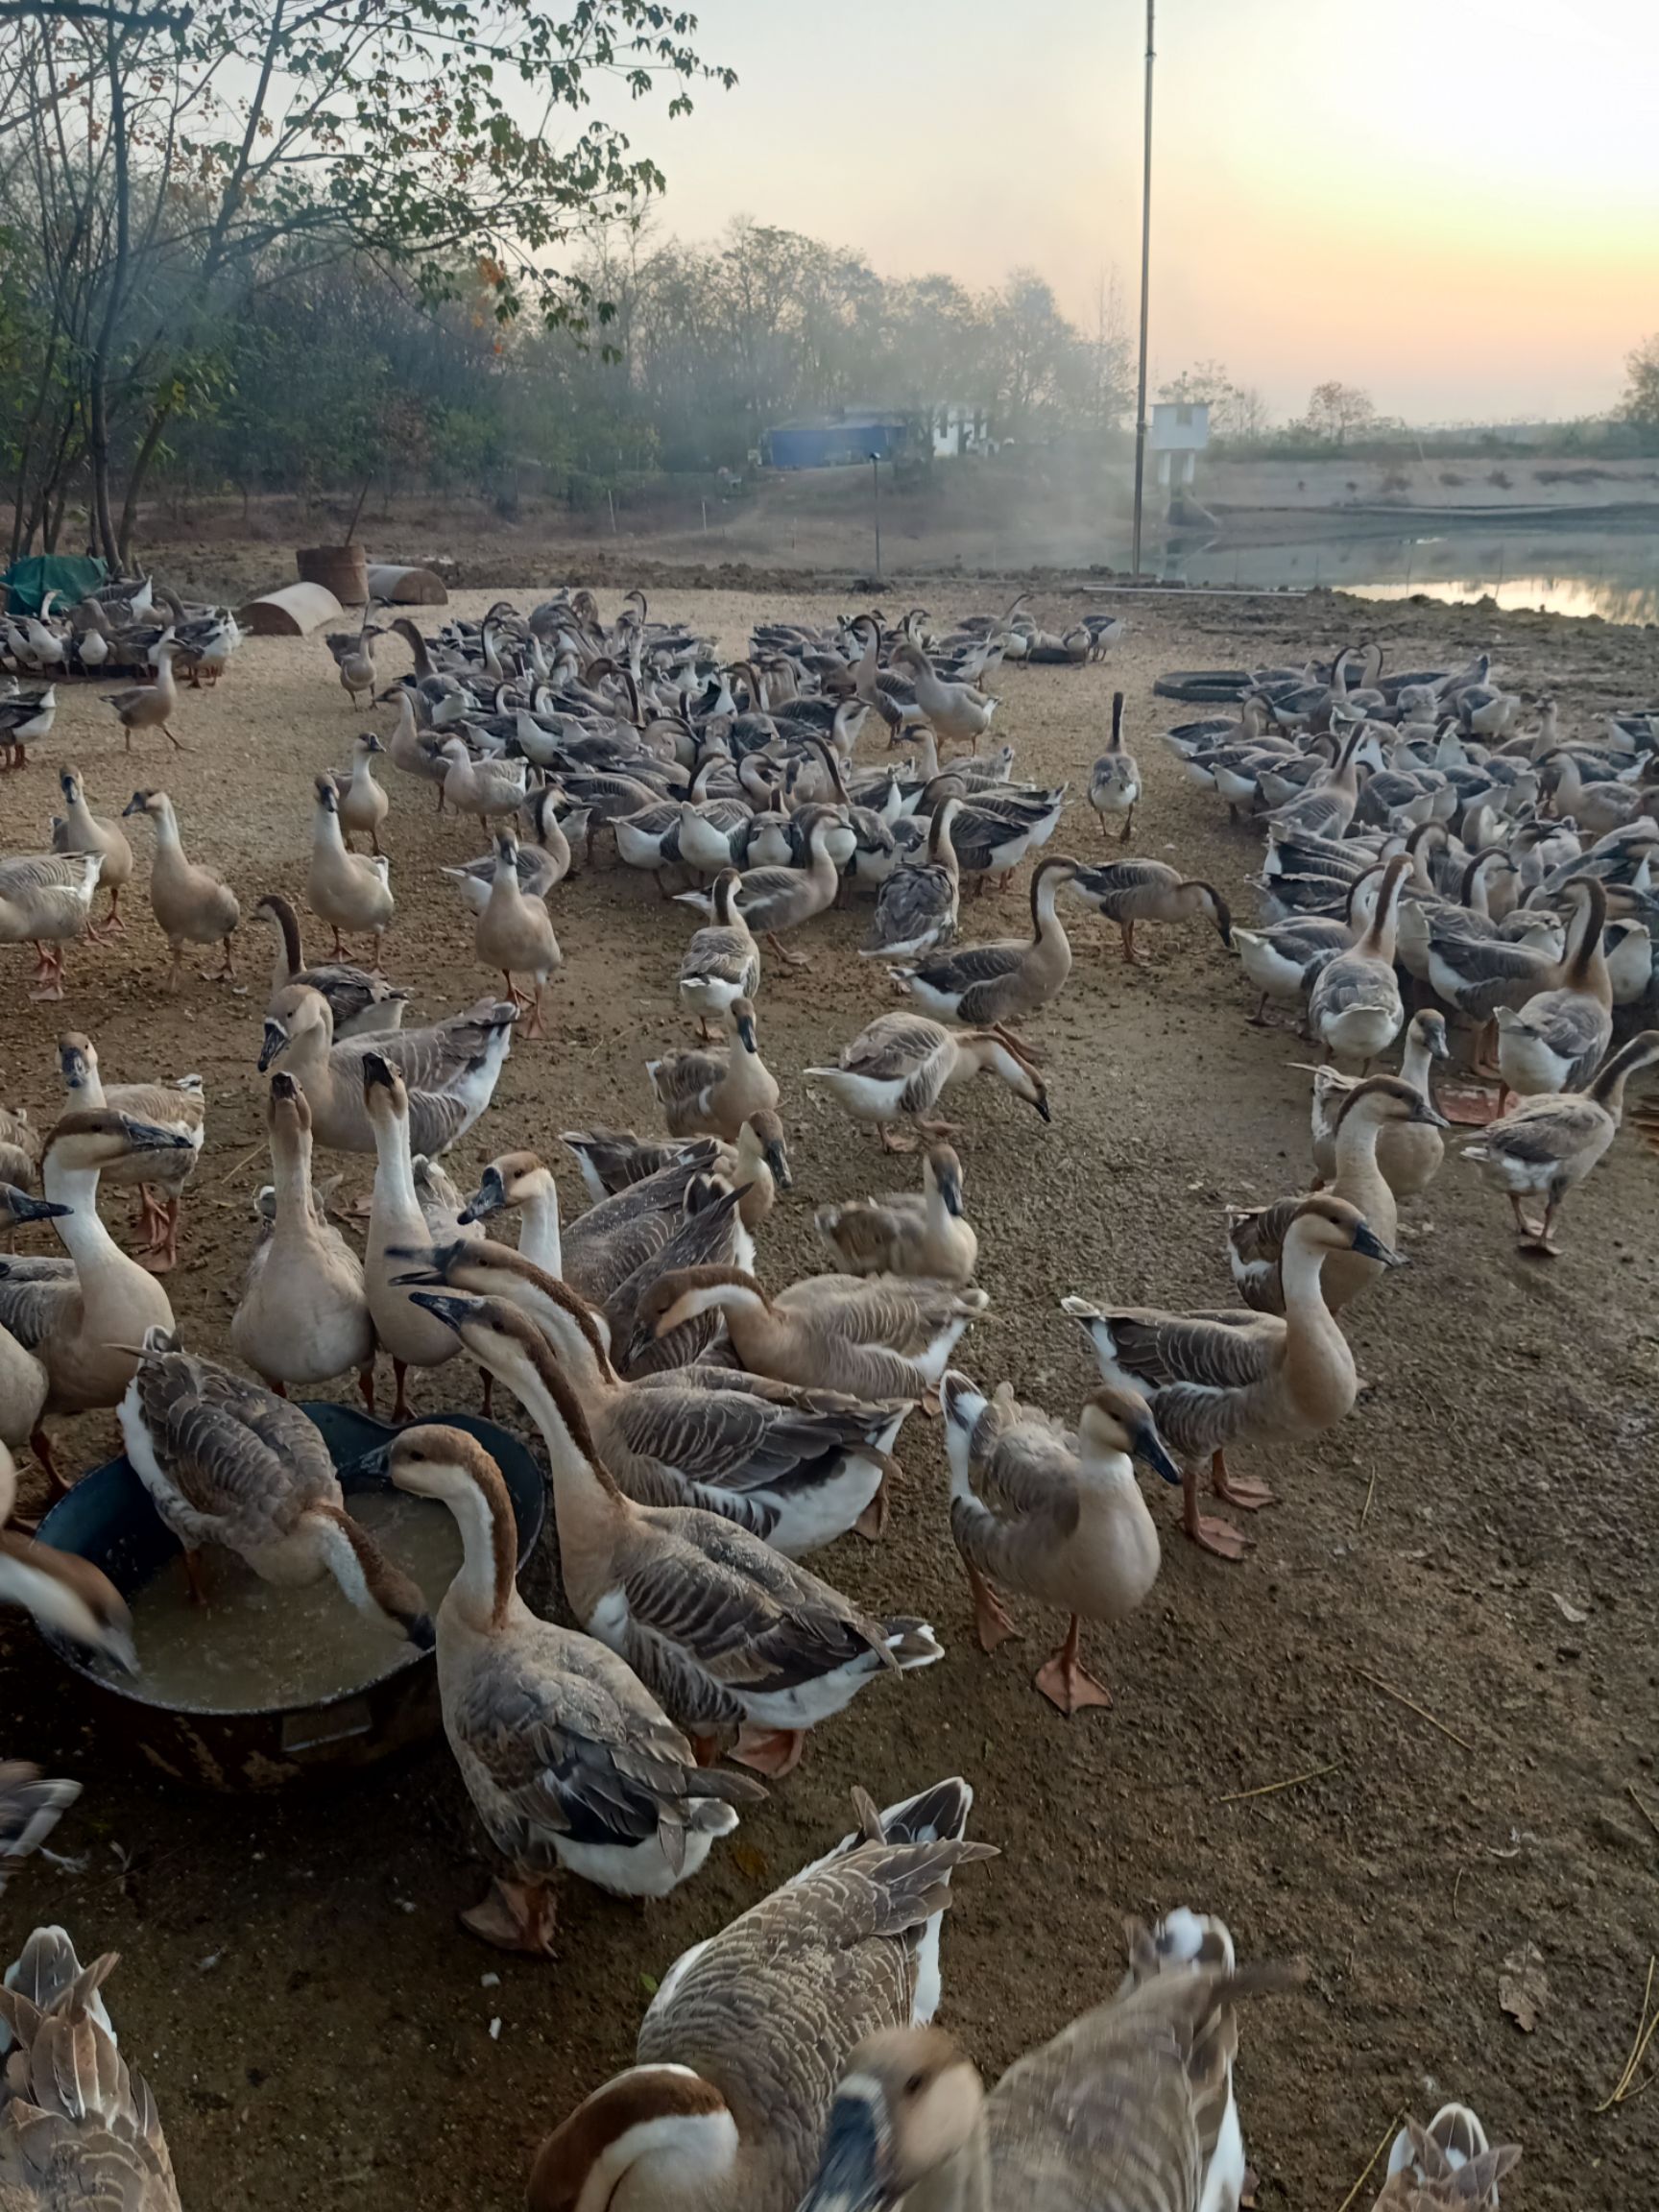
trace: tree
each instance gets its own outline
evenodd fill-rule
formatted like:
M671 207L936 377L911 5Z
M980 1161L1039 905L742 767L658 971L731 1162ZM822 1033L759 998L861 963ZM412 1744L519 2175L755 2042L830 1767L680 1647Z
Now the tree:
M1161 386L1157 397L1163 401L1206 402L1210 405L1210 425L1213 436L1237 443L1256 443L1265 435L1271 421L1266 400L1258 388L1237 385L1226 367L1215 360L1205 360Z
M1314 387L1302 425L1310 436L1341 447L1351 433L1367 427L1376 420L1376 409L1369 396L1360 389L1332 379Z
M1625 392L1619 411L1623 418L1639 427L1646 435L1659 434L1659 332L1647 338L1627 355Z
M735 80L700 62L690 43L697 19L657 0L565 0L568 15L545 13L537 0L495 0L476 12L467 0L199 0L178 15L51 9L0 19L3 144L22 147L0 175L0 219L38 247L33 290L42 374L29 379L10 435L19 534L52 522L70 478L85 467L95 541L110 560L129 554L140 491L193 379L185 368L264 290L353 253L431 302L481 291L499 325L533 308L545 322L583 325L607 313L559 253L594 209L624 216L662 186L661 171L618 129L588 112L595 81L613 77L637 100L666 83L669 113L685 112L695 79ZM117 523L112 480L126 456L126 500ZM554 136L557 118L584 114L578 133ZM519 120L525 88L540 105L533 124Z

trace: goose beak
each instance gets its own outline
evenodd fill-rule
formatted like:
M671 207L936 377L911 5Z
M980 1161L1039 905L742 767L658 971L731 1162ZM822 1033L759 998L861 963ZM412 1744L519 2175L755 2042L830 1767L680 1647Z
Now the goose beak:
M885 2114L874 2097L844 2085L831 2106L825 2132L818 2169L798 2212L882 2212L894 2200L883 2175L889 2142Z
M1450 1121L1426 1099L1422 1099L1412 1113L1411 1121L1443 1129L1451 1126Z
M432 1314L459 1333L464 1323L475 1313L479 1302L473 1298L453 1293L413 1288L410 1293L410 1302L420 1309Z
M289 1042L288 1034L280 1022L268 1019L264 1023L263 1041L257 1063L257 1070L264 1073L286 1048Z
M752 1018L745 1016L740 1019L736 1025L736 1033L746 1051L753 1055L757 1054L757 1045L755 1024Z
M1052 1115L1046 1092L1043 1091L1032 1102L1037 1113L1046 1124L1052 1124Z
M1406 1264L1405 1255L1384 1244L1365 1222L1361 1221L1355 1228L1352 1238L1352 1248L1356 1253L1390 1267Z
M1132 1444L1133 1456L1151 1468L1167 1483L1179 1487L1183 1480L1182 1470L1167 1449L1154 1425L1149 1422L1133 1433Z
M478 1190L469 1198L466 1207L456 1217L463 1226L481 1223L505 1208L507 1201L504 1180L496 1168L485 1168Z
M780 1190L788 1191L793 1189L792 1176L786 1152L781 1142L775 1142L766 1146L764 1152L765 1162Z
M953 1217L961 1218L964 1211L964 1199L960 1176L955 1171L950 1171L938 1177L937 1184L941 1199L948 1213Z
M70 1207L12 1190L4 1200L4 1216L16 1225L62 1217L74 1211Z

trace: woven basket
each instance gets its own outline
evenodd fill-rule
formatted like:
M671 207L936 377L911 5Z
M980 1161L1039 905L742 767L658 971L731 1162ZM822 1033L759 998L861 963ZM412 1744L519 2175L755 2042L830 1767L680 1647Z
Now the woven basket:
M361 543L353 542L347 545L299 549L295 555L299 575L304 581L319 584L330 590L343 606L365 606L369 596L366 552Z

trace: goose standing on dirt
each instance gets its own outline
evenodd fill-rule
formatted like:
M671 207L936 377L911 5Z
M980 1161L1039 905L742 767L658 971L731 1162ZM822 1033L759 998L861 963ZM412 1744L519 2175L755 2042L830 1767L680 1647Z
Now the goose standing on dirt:
M942 1998L940 1937L954 1870L996 1852L965 1839L974 1791L954 1777L879 1811L861 1790L854 1792L857 1828L714 1936L685 1952L662 1978L638 2031L635 2064L588 2097L541 2146L529 2178L526 2212L570 2212L608 2202L631 2212L792 2212L809 2184L841 2072L852 2050L879 2031L926 2026Z
M373 1412L375 1336L365 1287L364 1269L353 1249L321 1214L313 1192L311 1114L304 1094L290 1073L278 1070L270 1080L266 1115L275 1184L275 1213L271 1226L252 1253L229 1331L234 1350L280 1397L355 1371L366 1408Z
M1032 938L962 948L918 967L891 969L895 980L904 983L928 1015L980 1028L1017 1021L1051 1002L1064 987L1071 969L1071 949L1056 911L1057 892L1079 874L1076 861L1054 855L1040 862L1031 879Z
M689 1743L622 1660L599 1641L537 1618L518 1597L514 1581L517 1538L511 1500L496 1463L474 1438L449 1427L423 1426L403 1431L391 1447L390 1475L396 1488L446 1505L462 1533L463 1560L436 1615L437 1667L445 1731L479 1819L513 1873L461 1918L469 1931L500 1948L550 1957L555 1916L551 1878L561 1865L615 1896L661 1897L701 1870L714 1840L738 1826L737 1807L758 1801L764 1790L751 1778L697 1766Z
M797 2212L917 2212L1024 2207L1026 2212L1237 2212L1247 2183L1244 2146L1233 2092L1238 2000L1255 1991L1287 1988L1303 1978L1297 1970L1269 1965L1238 1971L1232 1937L1222 1921L1180 1908L1151 1931L1130 1922L1130 1973L1116 1995L1014 2063L987 2097L978 2074L949 2037L937 2030L878 2032L852 2054L826 2126L818 2171Z
M1367 930L1350 951L1340 953L1320 968L1310 992L1309 1018L1310 1027L1333 1058L1360 1060L1366 1068L1392 1044L1405 1020L1404 1008L1394 966L1397 911L1401 888L1413 863L1407 855L1398 854L1386 864L1375 914Z
M101 938L126 933L126 924L119 914L119 893L132 878L134 865L132 847L116 821L93 815L85 800L84 781L79 770L73 766L63 769L59 780L65 805L65 815L54 824L53 851L60 854L96 854L102 862L98 885L108 893L109 904L102 922L92 933Z
M361 1035L336 1043L330 1003L321 991L297 983L275 995L267 1013L257 1069L264 1073L280 1059L308 1095L316 1142L331 1149L364 1153L375 1150L374 1132L364 1101L364 1056L374 1051L398 1072L408 1087L412 1150L433 1157L449 1150L487 1109L510 1049L517 1008L504 1001L488 1002L424 1029Z
M37 694L31 697L0 698L0 752L6 753L5 770L9 772L28 766L27 746L49 736L55 723L57 708L56 685L49 684Z
M142 1353L118 1412L127 1454L164 1524L181 1546L193 1590L202 1594L200 1553L209 1546L231 1551L266 1583L281 1587L308 1586L330 1575L357 1610L382 1620L423 1650L435 1640L421 1591L349 1514L323 1435L303 1412L267 1389L203 1357L185 1354L169 1329L154 1326L145 1334Z
M502 1301L461 1298L450 1292L416 1290L414 1300L456 1329L471 1356L513 1391L541 1433L548 1453L564 1586L576 1620L627 1662L706 1755L719 1737L736 1726L733 1757L766 1774L783 1775L799 1763L809 1728L842 1711L874 1676L929 1665L944 1655L928 1625L913 1618L878 1620L863 1612L803 1568L723 1517L688 1508L639 1507L625 1498L596 1455L585 1415L532 1320Z
M100 1174L140 1153L154 1156L171 1146L189 1149L189 1139L108 1110L66 1113L55 1125L45 1146L40 1172L45 1195L58 1209L52 1222L67 1258L0 1258L0 1326L39 1361L49 1378L46 1402L30 1445L58 1495L68 1487L59 1474L43 1425L51 1417L116 1407L133 1374L136 1346L150 1326L171 1329L174 1317L165 1290L153 1273L123 1252L102 1221L97 1206Z
M1118 842L1129 843L1132 834L1134 815L1142 789L1138 762L1123 747L1122 733L1124 694L1118 690L1113 696L1111 735L1106 751L1094 762L1088 793L1089 803L1100 819L1103 833L1110 835L1110 825L1121 820Z
M307 897L311 908L334 932L333 956L344 956L343 932L373 937L373 965L378 968L383 935L392 921L395 903L389 881L390 861L355 854L345 843L339 815L340 794L332 775L323 774L314 779L316 801Z
M328 1001L336 1042L358 1037L388 1034L400 1028L409 993L389 984L381 974L346 962L306 963L298 917L289 900L277 894L266 894L255 903L254 916L271 924L277 935L272 984L273 998L292 985L303 985L320 993Z
M411 1365L424 1369L445 1365L459 1349L453 1332L411 1302L397 1256L431 1243L433 1235L417 1189L410 1126L410 1097L400 1073L373 1048L362 1057L363 1106L373 1131L376 1161L365 1247L364 1282L374 1338L392 1359L396 1392L394 1423L410 1419L406 1374Z
M473 814L486 821L496 815L516 813L526 802L526 766L522 760L513 762L492 759L474 760L460 736L450 734L436 749L445 770L441 795L457 812Z
M950 1479L950 1527L974 1594L977 1641L987 1653L1017 1631L996 1594L998 1582L1069 1613L1068 1636L1035 1677L1036 1688L1064 1714L1113 1703L1109 1690L1081 1668L1079 1649L1082 1620L1120 1622L1140 1606L1154 1585L1162 1559L1157 1530L1135 1479L1133 1459L1139 1457L1172 1484L1181 1484L1181 1471L1162 1442L1144 1400L1133 1392L1100 1388L1085 1404L1075 1435L1036 1407L1019 1405L1006 1382L989 1400L961 1373L944 1377L941 1391Z
M1407 1123L1388 1122L1378 1132L1377 1162L1396 1199L1418 1194L1433 1180L1444 1161L1444 1140L1439 1126L1429 1120ZM1359 1082L1326 1064L1312 1069L1311 1120L1313 1160L1317 1175L1328 1183L1335 1173L1336 1121L1344 1101ZM1399 1077L1432 1108L1431 1066L1449 1055L1446 1020L1437 1010L1427 1009L1417 1013L1407 1026Z
M962 1166L952 1147L939 1142L923 1155L923 1187L920 1192L900 1191L820 1208L814 1216L814 1226L850 1274L924 1277L956 1285L970 1282L977 1261L978 1238L964 1210Z
M1224 1455L1231 1443L1306 1440L1323 1433L1351 1411L1359 1387L1352 1353L1322 1294L1319 1276L1328 1256L1351 1251L1388 1265L1399 1262L1353 1207L1327 1193L1304 1198L1285 1234L1281 1262L1286 1315L1223 1312L1176 1313L1142 1308L1105 1310L1071 1296L1061 1307L1084 1327L1107 1382L1143 1394L1160 1433L1184 1469L1184 1526L1190 1538L1230 1561L1242 1558L1247 1542L1236 1526L1198 1514L1197 1468L1208 1459L1214 1495L1249 1511L1275 1502L1265 1484L1230 1479Z
M725 1018L739 998L753 1001L758 993L761 973L759 950L740 903L742 878L733 867L719 872L710 889L711 922L694 932L681 964L677 987L681 1002L698 1017L703 1040L712 1040L711 1021Z
M474 951L480 966L500 973L513 1002L531 1017L523 1033L529 1039L542 1036L542 1000L547 981L562 965L563 956L544 900L525 893L520 879L517 839L509 831L496 838L494 874L489 898L474 926ZM535 989L523 992L513 982L516 974L528 977Z
M86 1034L71 1030L59 1038L59 1064L71 1110L112 1108L135 1121L159 1128L183 1141L183 1149L172 1142L160 1153L137 1152L106 1172L106 1185L138 1188L141 1227L147 1235L142 1256L153 1272L164 1272L176 1265L182 1193L192 1178L204 1142L206 1102L201 1076L190 1073L170 1084L125 1084L107 1088L102 1081L95 1046Z
M1576 881L1570 887L1585 914L1576 948L1558 985L1527 1000L1518 1011L1505 1006L1497 1007L1499 1070L1507 1091L1526 1096L1579 1090L1589 1081L1612 1040L1613 986L1604 949L1607 896L1601 882L1590 878Z
M1142 958L1133 946L1137 922L1180 923L1202 913L1214 926L1224 947L1233 947L1232 916L1226 902L1210 883L1186 878L1165 862L1127 859L1115 864L1078 868L1070 883L1073 894L1104 917L1119 924L1124 962L1132 964Z
M724 1018L731 1043L725 1050L700 1049L668 1054L645 1066L670 1133L678 1138L707 1133L734 1143L746 1120L755 1113L774 1111L781 1094L778 1083L759 1056L755 1008L747 998L737 998L726 1008Z
M916 706L941 738L962 742L972 749L989 733L998 702L979 690L974 685L943 681L921 647L906 639L895 648L890 658L895 667L909 669L914 685Z
M158 728L177 751L186 750L169 727L180 701L173 667L174 657L182 649L169 634L155 647L153 657L156 669L156 684L128 688L114 694L104 694L104 702L113 709L124 731L126 751L131 752L133 732Z
M912 1118L923 1135L941 1139L956 1133L951 1125L929 1118L944 1091L952 1084L982 1074L994 1074L1049 1123L1052 1118L1046 1090L1025 1047L1003 1029L958 1030L907 1011L879 1016L843 1049L836 1068L807 1068L805 1077L828 1088L850 1116L876 1128L884 1151L911 1150L917 1141L896 1139L892 1127L902 1118Z
M1555 1214L1569 1192L1586 1178L1612 1144L1623 1118L1625 1086L1630 1075L1659 1061L1659 1029L1642 1032L1605 1061L1585 1091L1528 1097L1510 1114L1490 1123L1462 1156L1479 1166L1486 1182L1508 1195L1523 1251L1552 1257L1559 1250L1550 1237ZM1546 1211L1537 1229L1527 1221L1521 1200L1543 1197Z
M21 855L0 861L0 945L32 944L36 955L36 973L27 995L31 1001L59 1001L64 997L62 946L89 934L92 901L101 877L102 856L89 854L82 855L51 856Z
M953 793L935 808L929 823L924 858L895 868L880 886L870 935L860 950L860 958L915 959L952 942L958 926L961 872L953 842L952 827L963 802Z
M792 968L811 965L805 956L787 950L780 941L779 932L799 927L834 905L840 883L839 871L828 849L828 840L837 821L829 808L815 808L808 833L805 867L769 866L750 870L740 878L736 895L750 932L763 935L777 955ZM709 894L690 892L678 895L681 901L710 914L713 910Z
M180 987L185 945L223 942L224 965L204 980L236 980L231 940L241 916L235 894L211 872L189 861L182 847L174 803L165 791L137 791L123 810L124 816L146 815L156 830L149 888L153 912L173 954L166 987L173 992Z
M378 832L390 810L390 797L374 779L373 759L386 750L373 731L360 733L354 741L350 773L342 784L338 780L338 819L349 851L351 838L359 834L370 838L372 854L379 856L382 852Z

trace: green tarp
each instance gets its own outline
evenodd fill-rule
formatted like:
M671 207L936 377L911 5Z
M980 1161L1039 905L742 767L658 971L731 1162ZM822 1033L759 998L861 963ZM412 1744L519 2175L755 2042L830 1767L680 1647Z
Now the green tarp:
M48 555L25 558L12 565L0 580L9 588L8 610L11 613L38 614L46 594L56 591L55 610L60 613L99 588L105 581L108 572L104 562L92 558Z

